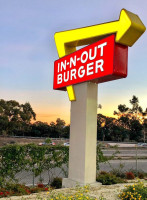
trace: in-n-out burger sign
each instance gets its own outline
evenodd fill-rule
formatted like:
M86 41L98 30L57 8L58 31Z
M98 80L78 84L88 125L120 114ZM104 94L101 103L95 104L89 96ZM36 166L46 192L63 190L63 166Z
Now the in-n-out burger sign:
M93 184L96 180L96 132L97 128L96 124L97 118L97 88L95 84L88 84L78 85L78 83L89 81L100 83L108 81L126 77L127 75L128 47L133 45L143 33L146 29L142 22L138 16L122 8L119 20L107 23L58 32L54 36L58 54L60 59L55 61L54 66L54 89L67 90L69 98L71 102L70 150L69 155L69 172L68 179L63 179L63 187L73 187L77 182L80 184ZM89 45L80 50L76 51L76 46ZM75 83L77 87L72 87ZM92 164L88 166L89 162Z
M123 45L117 44L115 41L115 35L111 35L111 36L105 38L99 41L81 49L60 59L55 61L54 68L54 89L60 89L64 90L66 86L75 84L87 81L91 81L96 83L100 83L112 80L123 78L127 76L128 51L128 47Z

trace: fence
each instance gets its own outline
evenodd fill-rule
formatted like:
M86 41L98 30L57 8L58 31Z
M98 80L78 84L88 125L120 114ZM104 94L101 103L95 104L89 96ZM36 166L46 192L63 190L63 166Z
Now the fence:
M44 184L50 184L54 177L67 177L68 173L68 166L69 148L65 146L40 146L33 144L27 145L8 145L0 148L0 182L6 180L15 181L17 178L20 183L24 183L27 185L34 185L42 181ZM146 148L138 150L136 155L136 151L132 149L132 153L130 150L122 150L119 152L112 148L107 150L102 150L98 144L97 149L97 170L102 170L109 171L115 168L115 169L120 167L120 164L124 166L123 171L132 169L137 170L142 170L147 172L147 165ZM122 159L125 155L130 156L136 157L138 159L130 159L124 160L118 159L118 156L121 156ZM140 159L139 158L144 154L144 158ZM109 159L109 165L108 161Z
M61 176L59 175L66 177L67 175L68 161L69 153L69 149L68 147L60 146L39 146L32 144L28 144L30 145L8 145L4 147L0 148L0 180L2 181L7 180L16 181L17 178L20 182L25 182L26 184L30 184L30 179L32 179L32 185L34 185L39 182L45 182L48 184L50 184L52 180L55 176ZM27 177L29 177L29 181L28 179Z

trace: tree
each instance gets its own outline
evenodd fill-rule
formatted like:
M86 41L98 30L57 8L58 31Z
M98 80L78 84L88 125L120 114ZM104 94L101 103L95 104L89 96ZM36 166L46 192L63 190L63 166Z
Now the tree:
M57 118L56 123L52 122L50 123L51 135L50 137L55 138L64 137L69 138L70 126L68 125L69 126L65 126L65 121L59 118Z
M98 114L97 117L97 137L98 139L103 141L106 140L110 140L112 139L111 134L113 130L113 126L115 119L116 118L107 117L101 114Z
M56 126L55 122L51 122L50 125L51 132L51 136L49 137L54 138L58 138L59 137Z
M130 140L134 140L138 141L142 138L142 134L143 126L142 126L144 119L144 117L147 113L147 108L144 112L143 110L139 103L138 96L137 98L134 94L131 100L129 100L129 101L131 105L131 108L128 107L124 104L122 104L118 105L118 111L114 111L114 115L117 115L118 117L118 121L122 127L123 126L127 131L127 135L128 133L129 135Z
M143 127L142 123L141 125L139 121L134 119L135 120L131 120L130 123L130 140L140 141L140 138L141 140L143 136L142 129L143 131Z
M31 129L29 133L30 136L45 137L50 137L51 133L51 129L49 125L47 124L49 123L38 121L32 124L31 125Z
M7 130L9 121L8 120L6 116L0 116L0 135L7 135Z
M63 130L62 137L65 138L69 138L70 132L70 125L68 125L64 127Z
M131 100L129 100L129 101L131 105L131 108L128 107L124 104L122 104L118 105L118 111L114 111L114 115L116 115L120 118L121 117L126 117L130 119L132 119L139 120L142 124L145 115L147 115L147 107L145 111L144 112L142 108L139 104L139 101L138 96L137 98L134 94Z
M31 119L34 119L35 121L36 115L31 106L29 103L21 104L14 100L6 101L2 99L0 101L0 122L1 128L0 130L2 135L3 133L11 135L16 134L20 132L24 132L28 129L28 125L30 124Z
M56 130L58 134L58 137L63 137L63 134L65 125L65 121L59 118L57 118L56 123Z

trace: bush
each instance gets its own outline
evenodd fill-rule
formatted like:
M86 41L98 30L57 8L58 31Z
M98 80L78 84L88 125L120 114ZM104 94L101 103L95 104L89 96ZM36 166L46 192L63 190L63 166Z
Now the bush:
M109 172L104 171L100 171L100 173L98 174L104 175L108 173Z
M29 187L28 187L24 185L20 184L16 183L18 184L12 183L7 183L5 187L6 188L3 188L4 191L5 189L5 192L9 192L13 194L10 195L15 194L17 196L22 194L25 195L30 194L31 193ZM2 189L2 187L0 190L1 192Z
M51 188L52 187L56 189L62 188L62 178L61 178L58 177L54 178L51 184Z
M136 178L138 175L139 171L135 169L130 169L129 172L132 172ZM141 172L143 172L142 170Z
M141 179L145 179L143 178L147 177L147 173L142 170L129 169L131 170L128 171L133 173L135 177L137 177Z
M138 178L143 179L144 179L145 175L144 173L139 172L138 174Z
M39 188L44 188L45 187L44 184L40 183L38 183L37 186Z
M110 173L116 176L121 178L125 178L126 176L125 172L123 170L124 166L125 165L120 163L119 167L117 168L113 168Z
M133 173L131 172L126 172L126 178L130 180L134 179L135 177Z
M147 187L145 186L144 185L142 182L138 182L137 184L126 186L126 188L120 193L119 198L122 200L128 200L132 199L141 200L146 200L147 198Z
M98 174L96 180L98 182L100 182L104 185L108 185L120 183L124 183L126 181L122 179L118 177L117 177L114 175L110 173L105 173L107 174Z
M14 183L7 183L6 182L5 187L2 188L1 186L0 191L0 197L14 196L27 195L32 194L30 193L35 193L43 191L47 191L49 189L47 188L42 184L38 184L38 186L34 187L30 187L20 184L16 183L18 184Z
M53 141L49 138L46 138L45 141L45 143L49 144Z

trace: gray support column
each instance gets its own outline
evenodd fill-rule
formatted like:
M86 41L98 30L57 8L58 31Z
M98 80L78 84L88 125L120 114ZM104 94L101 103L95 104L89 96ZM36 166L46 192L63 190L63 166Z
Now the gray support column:
M74 86L74 88L76 96L76 101L71 102L71 114L70 137L70 141L69 164L69 172L68 177L67 179L63 179L63 187L71 187L76 185L76 183L83 185L88 184L92 184L96 182L96 158L97 126L97 84L89 82L85 82Z

